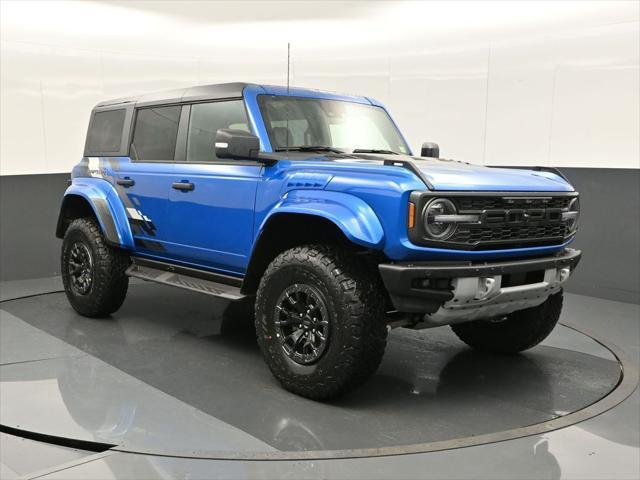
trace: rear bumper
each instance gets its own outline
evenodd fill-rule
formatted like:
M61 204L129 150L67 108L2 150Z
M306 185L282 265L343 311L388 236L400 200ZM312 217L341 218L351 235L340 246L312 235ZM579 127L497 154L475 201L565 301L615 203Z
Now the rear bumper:
M379 265L379 270L384 284L397 311L408 313L433 314L452 303L450 310L464 308L468 310L489 304L501 304L500 299L511 301L514 296L524 300L534 297L539 298L544 294L544 299L560 287L577 265L581 257L581 251L567 248L553 256L512 261L474 263L470 262L399 262ZM532 283L521 283L515 286L503 286L502 278L508 275L528 273L539 272L540 278ZM478 298L476 287L481 290L488 288L487 284L491 287L485 296Z

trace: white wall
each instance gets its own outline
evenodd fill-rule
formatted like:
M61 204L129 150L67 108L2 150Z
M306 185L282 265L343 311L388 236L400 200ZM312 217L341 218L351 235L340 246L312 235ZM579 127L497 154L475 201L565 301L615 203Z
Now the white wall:
M386 103L416 152L422 141L438 141L443 156L478 163L620 168L640 168L640 4L636 2L277 2L35 2L1 1L1 64L0 175L66 172L81 156L90 108L100 100L161 89L227 81L247 81L276 84L286 84L286 42L292 43L292 85L369 95Z

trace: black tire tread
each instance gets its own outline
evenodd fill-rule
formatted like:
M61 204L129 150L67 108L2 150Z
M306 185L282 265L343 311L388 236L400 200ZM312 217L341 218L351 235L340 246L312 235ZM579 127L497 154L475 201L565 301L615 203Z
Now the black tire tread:
M256 329L258 340L266 362L273 374L286 389L302 396L316 400L333 398L351 391L366 382L376 371L382 359L386 345L387 331L384 315L384 295L379 279L369 264L353 255L348 250L328 245L304 245L287 250L276 257L267 268L261 280L256 297ZM340 299L347 308L348 315L341 320L347 324L334 325L334 328L343 328L349 331L348 339L335 360L319 375L310 378L292 373L283 362L279 361L277 356L270 353L268 342L264 339L265 297L266 284L274 273L284 268L307 263L319 270L324 278L329 278L340 292Z
M89 317L101 317L106 316L118 310L124 301L127 293L129 280L125 273L130 263L129 256L122 250L110 246L106 243L100 228L94 218L77 218L71 222L65 233L61 258L63 282L66 294L73 308L82 315ZM66 244L75 233L85 237L93 253L94 269L94 276L91 290L87 295L80 297L74 294L70 286L66 265Z

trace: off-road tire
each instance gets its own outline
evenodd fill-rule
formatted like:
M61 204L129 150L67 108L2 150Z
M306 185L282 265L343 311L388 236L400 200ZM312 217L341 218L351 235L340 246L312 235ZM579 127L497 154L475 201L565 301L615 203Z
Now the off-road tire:
M458 338L470 346L480 350L506 354L514 354L532 348L544 340L551 332L557 323L562 309L563 297L562 291L550 296L542 305L508 314L505 319L500 321L490 320L481 320L457 324L450 326Z
M333 398L349 392L362 384L374 374L381 362L386 344L387 331L384 315L384 292L377 272L366 262L345 250L338 247L319 245L306 245L287 250L276 257L267 268L260 282L256 298L256 316L255 323L258 343L268 366L273 374L285 389L302 396L316 400ZM285 353L281 341L275 334L276 305L277 299L289 286L298 284L310 285L321 293L325 300L330 324L327 346L321 356L314 363L307 365L297 363Z
M125 299L128 287L128 277L125 272L130 263L129 256L123 251L112 247L107 244L96 221L91 218L80 218L72 221L65 233L62 247L61 262L61 271L65 292L71 305L79 314L89 317L99 317L106 316L118 310ZM80 294L73 288L69 263L71 248L78 242L86 246L91 256L92 262L91 282L89 290L85 294Z

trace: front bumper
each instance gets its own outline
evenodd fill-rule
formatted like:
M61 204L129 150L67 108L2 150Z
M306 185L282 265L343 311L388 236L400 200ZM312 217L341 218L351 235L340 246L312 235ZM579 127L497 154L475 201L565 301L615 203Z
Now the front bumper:
M581 257L581 251L567 248L553 256L512 261L474 263L470 262L399 262L379 265L380 274L396 311L407 313L427 314L426 318L435 324L453 323L498 315L540 304L559 289L576 267Z

